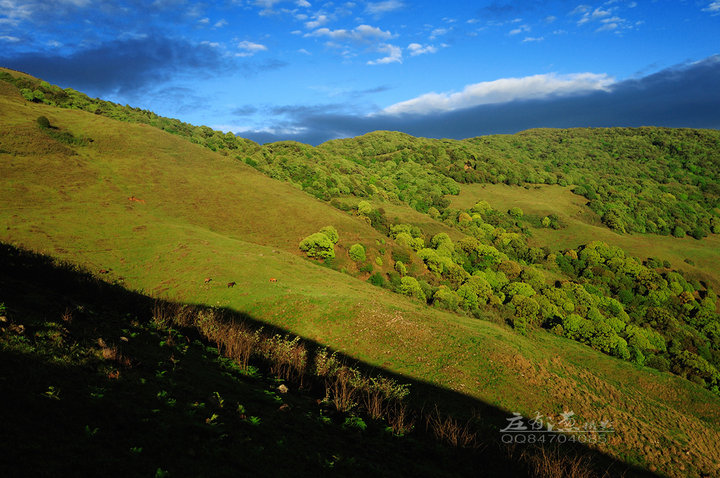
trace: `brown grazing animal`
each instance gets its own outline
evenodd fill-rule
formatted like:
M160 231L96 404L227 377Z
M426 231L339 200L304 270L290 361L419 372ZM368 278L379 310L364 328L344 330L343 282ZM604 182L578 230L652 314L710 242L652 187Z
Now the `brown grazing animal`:
M270 282L273 283L277 282L277 279L275 278L270 278Z
M207 284L212 281L212 278L207 278L204 280L205 284Z
M227 287L230 288L234 287L236 283L234 282L229 282L228 284L227 282Z
M145 204L145 200L134 197L136 196L132 196L127 199L132 202L136 202L140 203Z

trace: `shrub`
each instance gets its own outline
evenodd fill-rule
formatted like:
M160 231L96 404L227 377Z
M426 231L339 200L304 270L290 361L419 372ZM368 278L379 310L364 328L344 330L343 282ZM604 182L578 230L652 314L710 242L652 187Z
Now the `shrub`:
M383 261L381 257L379 256L378 255L375 259L375 263L379 266L381 266L383 265Z
M365 262L366 258L365 248L360 244L355 244L350 247L348 252L349 256L353 261L358 262Z
M523 212L521 208L517 207L514 207L509 210L508 209L508 214L512 217L516 219L518 219L522 218L524 213Z
M368 214L372 211L372 207L370 203L367 201L363 201L358 202L357 208L359 213L362 214Z
M460 296L454 291L446 286L441 286L435 293L433 297L433 304L449 310L454 311L458 309L462 300Z
M41 129L49 129L51 126L49 121L47 117L43 116L39 116L37 119L37 122Z
M400 276L405 276L407 273L407 268L403 262L401 261L397 261L394 267L398 274L402 275Z
M369 282L373 285L381 287L385 286L386 282L382 274L378 273L374 273L368 278L368 282Z
M402 277L400 285L400 292L403 294L425 301L426 299L425 295L420 285L416 279L412 277Z
M317 232L305 238L300 242L299 247L301 250L307 253L308 257L317 258L335 258L334 243L325 233Z
M673 229L672 234L673 236L679 238L680 238L684 237L686 233L684 229L682 227L678 226L677 226Z
M337 243L339 239L339 235L336 229L332 226L326 226L319 230L321 231L318 232L325 234L331 240L333 244L337 244Z

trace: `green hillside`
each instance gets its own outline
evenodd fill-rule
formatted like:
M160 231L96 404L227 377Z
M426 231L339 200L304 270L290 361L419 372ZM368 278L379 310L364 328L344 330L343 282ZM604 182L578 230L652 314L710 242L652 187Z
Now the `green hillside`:
M570 171L565 182L592 188L599 199L589 207L567 199L583 216L572 215L552 201L533 211L531 189L460 184L461 175L483 170L474 162L456 172L443 157L441 144L471 148L486 141L441 142L382 132L313 147L291 143L262 146L135 110L94 100L5 71L0 90L0 241L84 267L102 280L148 296L231 310L344 354L367 367L385 371L411 383L411 400L468 416L471 408L487 412L484 441L501 440L497 431L515 411L529 417L573 411L579 422L611 421L614 430L605 443L588 447L618 461L673 476L719 472L720 398L717 394L720 337L714 292L718 271L704 259L717 257L717 235L700 239L631 235L638 223L633 217L622 235L611 232L606 244L586 245L597 238L590 226L609 232L601 220L618 200L613 190ZM689 148L681 179L706 177L705 184L683 184L687 197L667 187L686 214L671 224L682 228L689 220L710 232L716 221L715 169L699 174ZM696 135L700 158L717 165L717 131L637 131L641 138L657 135L682 142ZM298 247L301 240L331 225L339 236L332 259L312 260ZM581 131L536 133L574 136L573 144L625 133ZM15 293L1 289L13 322L28 327L22 310L14 309ZM578 198L557 180L549 188L566 198ZM638 237L655 245L652 253L642 254L642 243L621 242ZM670 248L679 240L697 247L689 254ZM501 137L493 148L510 150L515 137ZM357 244L364 246L364 261L349 252ZM527 167L541 167L541 153ZM43 94L27 96L28 84ZM647 179L662 191L658 177Z

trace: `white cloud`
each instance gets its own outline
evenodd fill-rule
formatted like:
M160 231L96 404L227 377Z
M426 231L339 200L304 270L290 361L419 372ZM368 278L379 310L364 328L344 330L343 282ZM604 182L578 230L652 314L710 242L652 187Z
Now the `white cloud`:
M198 19L198 23L203 24L209 24L210 21L209 18L203 18L199 20Z
M282 0L255 0L255 5L262 7L266 9L271 9L275 4L280 2Z
M719 14L720 14L720 1L712 1L707 7L702 9L702 11L709 12L714 15Z
M44 15L51 11L54 13L67 13L74 8L79 8L86 7L90 2L90 0L56 0L51 7L46 0L0 0L0 15L5 16L1 20L0 24L6 24L14 26L18 25L20 21L33 21L38 14Z
M501 103L519 100L540 99L552 96L566 96L581 92L597 90L605 90L615 82L607 74L577 73L568 75L542 74L519 78L507 78L467 85L461 92L428 93L412 99L394 104L384 109L383 113L396 115L403 114L426 114L434 112L447 112L485 104Z
M299 7L307 8L311 7L311 5L308 1L304 0L298 0L297 2L296 0L296 5Z
M447 34L450 30L446 28L437 28L432 30L429 38L432 40L433 39L437 38L438 36Z
M585 13L591 9L591 6L582 4L577 6L574 10L570 12L570 15L574 15L581 14Z
M524 24L517 28L510 31L509 34L512 35L516 35L525 32L529 32L531 29L528 25Z
M234 56L241 57L247 57L252 56L257 53L261 51L266 51L267 47L264 45L248 41L243 41L238 44L238 49L243 50Z
M224 19L222 19L220 20L214 24L215 29L216 28L220 28L225 26L229 23Z
M0 41L10 42L11 43L15 43L20 41L20 38L15 37L13 36L4 35L0 36Z
M394 63L402 63L402 48L389 44L384 44L379 46L377 50L382 53L387 53L387 56L374 60L366 62L369 65L374 65Z
M319 14L312 17L315 19L305 23L306 28L311 29L315 29L319 27L328 23L329 19L326 15Z
M620 27L618 23L604 23L603 25L595 30L596 32L611 31L616 30Z
M415 56L423 54L434 53L438 51L438 48L432 45L428 45L424 46L418 43L410 43L407 48L410 52L410 56Z
M298 50L296 50L300 53L307 55L312 55L309 51L303 48L302 48Z
M365 10L368 14L377 15L396 10L403 8L405 6L404 3L398 0L387 0L385 1L368 3Z
M304 35L306 37L326 37L338 41L347 40L366 43L374 41L387 40L394 36L388 31L384 31L379 28L368 25L360 25L352 30L339 29L337 30L331 30L327 28L321 28Z
M540 42L544 40L544 37L540 36L542 37L527 37L523 39L524 44L525 43L530 42Z

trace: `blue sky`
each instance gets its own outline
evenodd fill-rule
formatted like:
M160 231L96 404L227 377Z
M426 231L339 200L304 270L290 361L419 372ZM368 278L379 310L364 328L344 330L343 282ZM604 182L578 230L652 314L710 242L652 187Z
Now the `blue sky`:
M321 2L314 0L233 0L203 3L185 0L125 1L55 0L0 0L0 65L24 71L64 87L73 87L90 95L155 111L159 114L236 133L259 142L290 139L316 144L328 139L357 135L377 129L391 129L424 136L461 138L496 133L509 133L532 127L615 126L657 125L720 128L720 0L498 1L414 1L406 0Z

